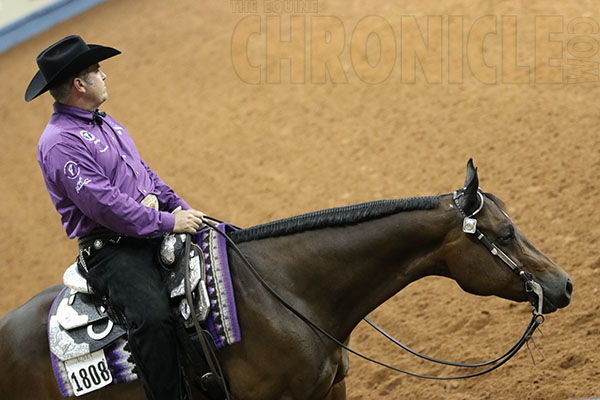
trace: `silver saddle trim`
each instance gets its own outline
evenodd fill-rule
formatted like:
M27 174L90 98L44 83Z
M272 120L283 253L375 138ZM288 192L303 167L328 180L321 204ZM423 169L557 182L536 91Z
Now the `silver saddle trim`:
M90 288L86 278L81 275L77 266L77 261L68 267L63 276L63 281L64 285L78 292L88 294L94 294L93 290Z
M177 234L169 234L165 236L161 245L160 254L161 260L165 268L171 270L167 279L167 287L169 291L170 298L177 298L182 297L178 308L185 322L186 327L191 327L193 323L191 319L192 310L185 296L186 292L185 282L186 268L189 270L189 289L192 293L193 300L196 317L200 322L205 321L208 316L210 309L210 303L207 286L205 281L206 277L205 264L206 260L206 256L200 246L195 243L191 243L189 247L189 265L185 263L186 256L185 252L186 244L186 240L190 240L189 235Z
M112 343L117 339L125 335L125 330L111 321L102 306L97 308L92 302L89 295L79 293L72 289L64 288L53 303L48 324L48 337L51 352L60 360L64 361L100 350Z
M60 302L57 308L56 315L56 319L59 324L66 330L70 330L76 328L87 325L89 321L88 315L84 314L80 314L72 307L70 303L70 298L63 298ZM72 288L69 295L73 297L76 293Z
M63 361L86 354L90 353L90 347L88 343L76 343L65 330L61 328L60 324L56 317L51 317L49 321L48 333L49 337L49 345L51 352L55 355L62 361Z
M192 249L191 257L189 261L190 281L190 290L194 290L198 285L198 284L203 277L203 273L204 273L201 269L201 265L200 258L201 254L199 254ZM182 296L185 294L185 279L186 278L182 277L178 285L171 290L170 295L171 298Z

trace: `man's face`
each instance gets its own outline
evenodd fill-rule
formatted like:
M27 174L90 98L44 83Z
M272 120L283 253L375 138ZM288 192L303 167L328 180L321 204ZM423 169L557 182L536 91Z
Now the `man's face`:
M106 76L100 69L100 64L95 64L87 68L87 76L82 80L84 85L86 89L85 97L92 103L96 104L96 108L102 104L103 102L107 100L108 96L105 83Z

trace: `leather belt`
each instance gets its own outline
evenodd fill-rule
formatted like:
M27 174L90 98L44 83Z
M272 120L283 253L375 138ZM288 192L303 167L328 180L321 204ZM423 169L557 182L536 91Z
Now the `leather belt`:
M80 267L80 271L85 277L89 270L85 260L85 256L90 256L93 250L99 250L104 247L108 243L118 243L122 239L123 235L111 231L105 228L97 228L88 235L77 238L79 251L78 262L78 266Z
M77 237L79 250L87 255L89 255L90 250L93 248L97 250L101 249L104 245L108 242L118 243L121 239L123 235L113 232L105 228L97 228L88 235L81 237Z

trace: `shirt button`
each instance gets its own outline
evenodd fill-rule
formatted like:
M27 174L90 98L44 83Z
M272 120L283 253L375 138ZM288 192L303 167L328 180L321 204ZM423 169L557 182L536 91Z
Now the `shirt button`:
M135 175L138 176L139 174L139 172L137 171L135 171Z
M121 155L121 156L122 159L126 159L127 158L126 155Z
M145 195L147 192L146 190L142 190L142 191Z

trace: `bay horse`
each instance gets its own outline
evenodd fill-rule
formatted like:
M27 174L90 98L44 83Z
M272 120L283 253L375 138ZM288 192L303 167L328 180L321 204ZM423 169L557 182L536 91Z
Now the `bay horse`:
M543 288L543 313L552 312L569 304L573 286L568 275L529 241L516 227L508 216L501 201L491 194L479 192L477 172L469 160L464 190L458 201L451 195L379 201L321 211L278 221L239 231L231 235L239 248L266 282L290 305L341 342L347 341L352 331L365 316L410 283L427 276L436 275L453 279L467 292L484 296L492 295L518 302L530 300L523 281L462 228L464 213L471 214L479 208L477 228ZM229 250L229 259L243 340L218 352L218 356L233 397L240 400L344 400L346 396L344 379L348 369L347 352L299 318L267 291L242 261L241 256ZM0 397L4 400L61 400L52 370L46 335L48 310L62 286L58 285L35 296L27 303L6 315L0 322ZM107 387L81 397L85 399L144 399L141 383L137 382ZM199 391L193 395L195 399L205 399Z

